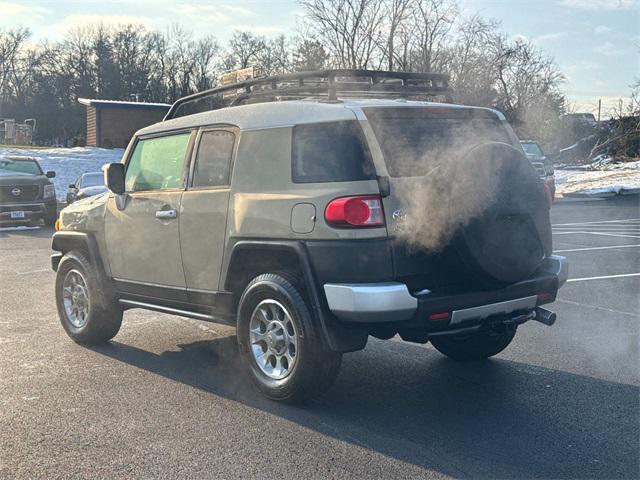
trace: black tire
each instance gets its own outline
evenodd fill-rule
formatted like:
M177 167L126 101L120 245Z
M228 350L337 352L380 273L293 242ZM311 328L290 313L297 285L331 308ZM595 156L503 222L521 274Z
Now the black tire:
M123 312L119 305L114 298L110 298L106 292L101 289L97 278L98 274L93 266L82 253L73 251L64 255L58 267L55 286L56 302L59 317L63 327L69 336L77 343L90 344L104 343L113 338L119 331L122 321ZM73 323L66 311L63 296L63 287L65 279L71 271L79 272L88 292L88 312L85 323L79 326Z
M53 214L55 215L45 215L43 219L44 221L44 225L47 226L54 226L55 223L57 219L57 214Z
M504 351L514 338L517 328L513 327L500 332L485 331L463 336L452 336L432 337L430 340L434 347L442 354L454 360L466 362L483 360Z
M291 403L298 403L322 394L331 386L339 372L342 355L329 349L323 341L319 327L311 314L308 306L299 289L281 275L267 273L257 277L248 284L239 300L237 337L242 357L249 368L252 379L260 391L267 397L273 400ZM266 300L273 300L285 307L297 332L296 360L291 372L282 379L273 379L260 369L252 351L249 329L252 315L260 303Z

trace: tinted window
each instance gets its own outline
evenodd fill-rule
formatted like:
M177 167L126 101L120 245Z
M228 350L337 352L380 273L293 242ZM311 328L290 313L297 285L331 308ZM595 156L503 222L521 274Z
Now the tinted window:
M84 187L100 186L104 185L104 175L101 173L92 173L88 174L84 174L82 177L81 185L84 189Z
M293 181L299 183L349 181L366 180L375 178L375 173L369 152L361 129L357 121L336 122L300 125L293 128Z
M488 142L498 142L511 143L507 132L497 117L489 112L467 109L456 109L448 108L439 110L416 108L379 108L377 109L364 109L382 150L389 173L392 177L420 176L426 174L442 162L463 154L476 145Z
M536 156L543 156L543 154L541 150L537 144L533 143L522 143L522 147L523 149L527 155Z
M126 191L135 191L178 188L180 187L185 154L190 135L189 133L147 139L138 141L128 163L125 179L125 185Z
M235 139L235 135L231 132L222 130L216 131L207 131L202 133L199 145L194 171L192 186L199 187L229 185L230 164L232 156Z

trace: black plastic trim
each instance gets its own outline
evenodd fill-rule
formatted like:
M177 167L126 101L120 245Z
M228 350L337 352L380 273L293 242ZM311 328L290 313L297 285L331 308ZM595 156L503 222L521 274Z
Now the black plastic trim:
M89 233L63 230L55 233L52 238L52 250L60 252L60 259L54 259L57 254L52 254L52 268L56 271L63 256L68 252L76 250L85 252L96 273L96 278L99 284L99 288L103 294L103 300L114 297L115 289L107 263L103 261L95 237Z
M389 281L393 280L393 255L389 239L384 239L307 241L306 245L309 256L317 277L318 282L321 286L327 283L368 283Z
M299 269L303 276L306 289L306 294L313 314L320 325L324 340L329 348L335 351L345 352L359 350L365 347L368 335L366 329L341 322L334 317L329 310L322 288L316 277L305 242L294 240L263 240L233 239L229 244L229 253L224 257L229 259L223 266L223 274L225 290L232 291L233 278L229 273L233 273L234 263L241 260L244 255L258 254L263 255L269 252L283 251L293 254L297 260ZM232 292L238 295L242 292Z
M132 280L116 278L114 276L113 280L117 290L120 293L130 294L153 298L159 298L173 301L188 302L186 288L182 287L170 286L163 285L146 282L132 281Z
M525 280L497 290L479 291L464 293L438 295L433 293L418 296L418 307L413 318L405 323L410 326L421 326L430 332L450 329L449 319L428 321L429 315L434 313L449 312L521 298L536 295L543 292L550 293L551 297L545 303L555 301L558 288L558 276L547 273L542 273ZM455 328L462 328L475 321L462 322Z

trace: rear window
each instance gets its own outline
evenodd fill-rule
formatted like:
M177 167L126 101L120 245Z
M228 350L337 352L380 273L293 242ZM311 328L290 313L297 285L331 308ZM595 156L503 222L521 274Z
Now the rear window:
M463 154L471 148L481 143L494 141L512 144L503 124L494 114L480 110L464 109L382 108L363 109L374 131L383 153L389 174L393 177L423 176L427 174L441 162Z
M537 144L533 143L522 143L522 147L524 151L527 155L534 156L543 156L543 154L541 150Z
M88 174L84 174L82 178L81 185L83 187L87 187L100 186L104 185L104 175L101 173L92 173Z
M333 182L367 180L375 178L375 170L360 126L357 121L342 121L301 125L294 127L292 145L292 175L294 183Z

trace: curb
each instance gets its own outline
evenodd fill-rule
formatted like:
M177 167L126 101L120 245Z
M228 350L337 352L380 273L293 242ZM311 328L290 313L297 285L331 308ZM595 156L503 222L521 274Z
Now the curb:
M640 188L631 188L629 189L621 189L617 192L588 193L578 192L574 192L568 193L554 199L555 202L561 201L574 201L597 200L604 200L614 198L621 196L640 195Z

